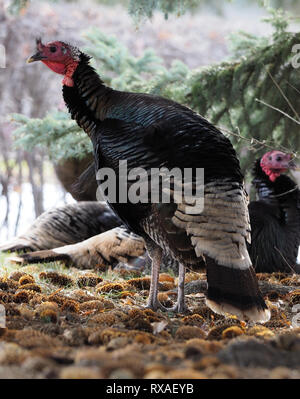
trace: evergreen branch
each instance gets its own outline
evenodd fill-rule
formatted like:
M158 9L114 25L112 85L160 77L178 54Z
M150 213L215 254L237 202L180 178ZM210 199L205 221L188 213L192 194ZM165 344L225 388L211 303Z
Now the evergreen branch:
M297 151L294 151L286 147L278 145L274 141L272 145L270 140L268 145L265 140L261 141L260 140L253 138L248 138L244 136L240 133L239 129L237 127L238 133L235 133L221 126L217 126L220 130L229 135L236 137L249 143L250 143L250 147L247 148L250 150L256 150L258 149L254 146L259 146L260 150L262 148L266 148L270 150L274 150L276 147L276 149L286 153L292 153L294 158L299 158L298 153Z
M299 125L300 125L300 121L299 121L292 117L288 114L281 110L267 103L262 100L256 98L255 101L256 101L263 104L264 105L274 110L275 110L280 113L292 120L294 122L298 124Z
M298 120L300 120L299 116L297 112L287 97L284 93L279 85L274 78L269 70L269 69L266 68L266 70L268 74L279 91L290 107L296 116Z
M300 91L293 85L289 82L287 81L286 83L292 88L299 94L300 94Z

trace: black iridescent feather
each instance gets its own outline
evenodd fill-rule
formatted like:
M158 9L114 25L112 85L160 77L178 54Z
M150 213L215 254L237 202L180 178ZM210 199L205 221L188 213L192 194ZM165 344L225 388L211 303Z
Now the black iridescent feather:
M300 241L300 193L296 184L291 178L286 175L280 175L273 183L260 167L260 158L255 163L253 170L253 174L254 178L252 182L257 192L258 200L254 201L249 204L249 211L251 226L251 244L249 247L249 252L256 272L273 272L277 271L290 273L294 271L299 271L299 267L296 263Z
M238 159L230 141L214 126L190 109L168 99L148 94L122 92L114 90L105 86L96 72L89 64L89 57L81 53L81 60L73 75L74 87L63 86L63 95L71 115L90 137L93 145L96 170L105 167L113 168L119 180L119 161L126 160L129 168L142 167L148 171L152 168L165 167L169 169L176 167L183 172L184 168L204 168L204 183L207 188L207 202L216 197L229 215L233 215L231 208L238 207L241 211L244 225L236 233L240 237L236 243L231 224L224 221L222 207L219 211L220 220L215 216L206 216L221 226L220 231L224 237L208 238L208 250L194 232L194 243L187 232L188 226L183 226L179 216L174 225L174 216L179 209L175 202L167 203L109 203L122 220L130 229L144 238L148 248L159 259L161 249L186 267L203 267L203 257L195 249L196 244L202 245L202 251L215 253L214 240L229 240L233 253L237 254L244 251L246 236L248 232L247 221L247 210L243 186L243 179ZM215 258L206 256L208 271L208 298L214 309L223 313L228 305L231 311L235 309L255 320L266 320L266 306L258 288L256 279L246 250L245 256L240 254L241 267L236 259L232 259L233 268L228 254L224 256L224 266L218 253ZM240 280L235 278L235 268L240 268L244 278ZM198 223L200 231L203 225L210 237L210 226L205 222ZM218 212L218 206L208 205L206 209ZM222 269L222 280L215 274ZM244 301L239 301L239 295L244 292ZM196 185L193 174L192 183Z

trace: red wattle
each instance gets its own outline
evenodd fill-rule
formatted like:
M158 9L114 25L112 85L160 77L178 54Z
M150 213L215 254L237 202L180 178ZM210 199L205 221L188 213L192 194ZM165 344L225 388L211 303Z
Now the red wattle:
M43 63L53 71L59 74L65 75L64 76L64 80L63 78L62 84L67 86L72 87L74 86L74 82L72 78L73 75L78 65L77 61L72 60L66 63L62 63L46 60L42 60Z
M73 87L74 86L74 82L73 79L67 76L66 75L62 81L62 84L69 87Z
M66 69L64 78L62 82L62 84L67 86L72 87L74 86L74 82L72 78L73 75L79 63L73 60L72 61L66 65Z
M274 182L281 174L284 170L277 170L277 171L269 169L266 166L262 165L261 166L261 167L265 174L269 177L270 181Z
M66 66L64 64L47 60L42 60L43 63L49 68L53 71L59 74L65 75Z

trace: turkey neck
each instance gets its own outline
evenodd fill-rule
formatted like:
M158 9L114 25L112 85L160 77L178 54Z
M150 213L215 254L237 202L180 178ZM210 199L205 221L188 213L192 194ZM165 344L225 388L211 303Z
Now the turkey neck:
M253 186L254 184L258 198L260 201L264 201L274 205L277 205L277 200L275 199L271 199L274 194L274 183L270 181L268 177L263 171L261 168L260 163L261 159L257 159L253 168L253 174L254 178L252 181Z
M72 118L76 120L77 124L91 137L98 125L106 116L111 105L110 97L113 90L105 85L92 66L88 65L89 59L86 55L82 54L81 59L73 75L74 87L63 85L63 97Z
M289 191L296 188L295 182L286 175L280 175L273 183L269 178L262 169L260 165L260 158L255 163L253 170L254 179L252 180L252 184L255 186L258 197L260 201L264 201L272 205L278 205L282 204L290 199L295 197L295 192Z

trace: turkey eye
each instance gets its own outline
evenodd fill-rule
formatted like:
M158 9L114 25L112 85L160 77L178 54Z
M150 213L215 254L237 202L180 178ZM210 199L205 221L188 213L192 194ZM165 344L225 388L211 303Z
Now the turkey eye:
M280 161L283 159L280 157L281 156L277 157L277 159L275 160Z
M50 48L50 52L54 53L54 51L55 53L57 49L55 48L57 47L52 46L54 47L51 46Z

